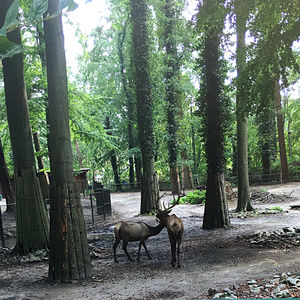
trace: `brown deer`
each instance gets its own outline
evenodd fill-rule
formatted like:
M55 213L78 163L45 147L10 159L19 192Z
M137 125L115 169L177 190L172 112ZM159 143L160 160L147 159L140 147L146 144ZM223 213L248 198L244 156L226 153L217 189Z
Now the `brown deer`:
M167 229L169 238L171 244L172 262L171 260L172 267L175 267L176 257L176 249L177 251L177 264L179 269L180 267L180 247L182 239L182 236L184 229L183 221L178 217L175 214L169 215L173 207L177 205L179 203L180 197L180 195L177 200L174 199L174 203L170 206L167 209L163 203L164 209L164 210L159 209L158 201L157 200L156 207L157 212L156 216L160 221L160 223L164 225Z
M121 240L123 240L123 244L122 248L130 261L134 261L130 256L127 249L128 242L140 241L139 246L137 260L139 262L141 246L143 245L147 255L148 259L152 259L151 258L148 251L145 242L150 236L154 236L160 233L165 226L161 223L154 227L147 224L143 222L126 222L120 221L122 222L117 223L114 228L115 242L113 246L114 258L114 262L118 263L116 252L117 247Z

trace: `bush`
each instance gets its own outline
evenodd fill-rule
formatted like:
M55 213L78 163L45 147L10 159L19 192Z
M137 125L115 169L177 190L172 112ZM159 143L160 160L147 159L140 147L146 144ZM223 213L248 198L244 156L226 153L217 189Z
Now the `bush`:
M275 207L270 207L269 210L282 211L283 211L283 208L282 208L278 206L273 206Z
M205 203L205 199L206 191L204 190L195 190L195 191L188 193L187 196L180 198L180 202L178 203L182 204L186 203L193 204L203 204Z

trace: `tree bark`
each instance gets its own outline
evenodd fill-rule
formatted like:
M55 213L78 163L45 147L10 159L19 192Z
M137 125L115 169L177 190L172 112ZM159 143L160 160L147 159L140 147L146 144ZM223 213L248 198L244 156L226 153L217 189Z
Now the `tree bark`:
M288 182L290 181L290 177L288 167L287 159L285 142L284 127L284 121L282 111L281 101L280 88L279 81L277 78L274 82L275 100L275 106L277 121L278 138L279 144L280 159L281 167L282 181L284 182Z
M139 189L141 188L141 159L139 155L135 155L134 158L135 169L136 179L136 188Z
M226 199L225 186L225 182L224 175L220 173L214 173L209 172L207 179L206 199L203 224L203 229L224 228L228 227L230 225L230 221L228 212L228 208Z
M226 199L224 173L225 158L224 155L224 128L223 123L225 118L223 108L225 105L221 96L222 82L223 77L221 71L221 65L219 60L220 54L219 48L221 35L225 18L224 12L220 10L223 5L222 1L217 1L205 0L203 6L207 14L211 14L216 9L220 9L219 14L218 27L206 27L203 55L203 59L204 73L203 84L205 91L203 97L203 105L205 112L204 120L205 124L205 134L207 165L207 180L206 199L203 223L203 228L207 229L227 227L230 223Z
M39 140L38 133L36 132L34 133L33 134L33 139L35 147L36 152L40 152L41 150ZM42 158L42 156L40 153L38 156L37 154L37 158L38 166L39 170L41 170L45 168L44 165Z
M77 156L78 158L80 168L83 168L82 156L81 153L78 141L75 142Z
M6 207L6 212L10 212L14 213L15 211L15 201L11 184L9 176L8 170L5 159L2 144L0 139L0 180L1 190L3 194L3 196L6 200L7 208Z
M236 107L237 131L237 160L238 182L238 199L236 211L246 211L254 210L250 202L249 174L248 169L248 139L247 118L244 112L245 102L243 95L243 88L241 80L241 75L245 68L246 60L245 35L246 31L247 10L242 0L236 0L235 4L236 20L237 42L237 52L236 56L237 72L238 77L237 80Z
M133 55L135 70L136 91L137 105L137 111L139 135L142 155L142 169L141 206L140 214L148 213L153 209L158 198L159 192L157 178L155 171L154 160L154 145L153 122L152 114L153 106L151 96L151 92L149 70L149 53L147 27L147 6L144 0L131 0L131 11L133 30Z
M49 110L50 138L50 162L52 178L50 188L50 239L49 280L56 281L70 282L74 280L89 278L91 273L91 264L87 240L86 230L80 198L80 192L73 182L73 162L69 124L68 90L66 65L62 24L62 18L61 14L54 16L53 15L58 9L59 0L53 0L48 2L48 13L51 17L44 20L46 50L47 72L48 92Z
M125 67L123 50L124 48L124 43L128 21L128 17L124 23L122 30L119 34L118 39L118 51L120 64L120 68L121 80L123 88L124 94L127 100L127 118L128 146L129 151L134 148L133 129L133 125L135 121L134 118L134 103L132 95L129 91L125 74ZM130 188L134 188L134 160L132 154L129 158L129 180Z
M117 191L121 191L121 189L122 189L120 180L119 175L117 161L117 159L114 148L113 150L110 151L110 159L114 176L114 179ZM110 118L108 117L107 116L105 122L106 130L108 135L112 135L110 122Z
M38 165L40 171L38 174L38 176L40 183L43 196L44 199L49 199L50 195L49 188L49 180L47 172L45 172L44 168L45 170L44 164L42 159L42 155L39 154L37 157ZM36 152L40 152L41 151L38 134L36 131L34 134L33 132L33 139L35 147Z
M192 189L193 187L193 180L192 173L190 167L187 162L188 160L188 156L186 150L182 150L184 151L181 151L181 158L183 162L182 165L182 189Z
M17 234L15 251L20 254L27 254L31 251L47 248L49 240L49 222L45 204L36 172L31 127L30 128L27 97L24 77L23 56L21 53L9 58L3 60L3 69L8 123L10 132L14 164L14 175L16 202L16 216ZM13 1L11 0L3 0L0 12L0 27L2 27L6 13ZM13 42L21 44L21 36L19 28L8 33L8 39Z
M165 80L166 90L167 112L168 149L170 174L172 189L172 193L178 195L181 191L178 169L177 162L177 127L177 116L179 111L178 107L179 81L179 61L177 51L177 47L174 36L175 34L175 26L176 16L175 5L172 0L166 0L164 6L164 20L163 24L164 30L164 43L166 51L165 58Z

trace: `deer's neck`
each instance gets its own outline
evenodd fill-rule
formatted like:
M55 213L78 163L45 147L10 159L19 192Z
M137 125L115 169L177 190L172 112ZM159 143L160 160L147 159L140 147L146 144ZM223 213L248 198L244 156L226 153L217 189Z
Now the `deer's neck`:
M164 225L160 224L158 224L158 225L154 227L153 226L149 226L148 224L149 230L149 236L153 236L159 234L162 230L164 227Z

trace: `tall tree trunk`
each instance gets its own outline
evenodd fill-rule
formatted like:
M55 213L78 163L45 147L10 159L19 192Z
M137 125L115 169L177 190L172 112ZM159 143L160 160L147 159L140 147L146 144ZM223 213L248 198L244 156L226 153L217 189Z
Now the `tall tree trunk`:
M133 125L135 121L134 118L134 103L133 98L128 88L125 73L125 67L123 50L125 35L126 37L126 31L129 18L127 18L123 26L123 30L119 33L118 40L118 52L119 56L120 66L121 79L124 93L127 100L127 117L128 125L127 123L128 141L128 145L129 151L134 148L133 129ZM129 158L129 180L130 188L134 188L134 160L132 154Z
M203 79L205 90L203 97L203 105L205 112L205 136L207 164L207 180L206 199L203 223L203 228L207 229L227 227L230 223L226 199L224 173L224 166L225 162L224 151L224 129L223 122L226 117L223 111L223 107L226 104L222 102L221 91L223 85L221 71L219 44L225 18L225 14L222 8L224 1L213 0L204 0L203 8L209 16L218 8L219 14L218 26L212 27L206 26L203 55L204 77Z
M284 127L284 121L282 111L281 101L280 88L279 81L277 78L274 82L275 98L275 107L277 119L277 123L278 137L279 145L280 159L281 167L282 181L284 182L288 182L290 181L290 177L288 167L287 159L285 142Z
M188 156L186 150L182 150L181 152L182 166L182 189L192 189L193 187L193 180L192 173L190 167L187 162L188 162Z
M236 211L246 211L254 210L250 202L249 176L248 167L248 139L247 118L244 112L245 103L245 99L243 95L243 88L241 80L241 75L245 68L246 60L245 35L246 31L246 22L248 14L247 4L242 0L236 0L235 3L236 21L237 43L237 52L236 56L237 72L238 76L237 81L236 104L237 132L237 156L238 178L238 199Z
M114 179L117 191L121 191L121 189L122 189L120 180L119 175L117 161L117 159L114 148L113 150L110 151L110 159L114 176ZM106 117L105 123L106 129L108 135L112 135L110 121L109 117Z
M49 222L45 204L37 176L36 171L31 129L29 121L29 116L27 98L24 78L23 61L23 54L18 54L3 60L3 69L8 123L10 132L14 163L14 177L16 201L16 211L17 237L15 250L20 254L27 254L31 251L48 248L49 238ZM11 0L4 0L1 5L0 16L0 27L2 27L6 13L13 1ZM21 40L20 30L16 29L8 33L8 37L10 41L20 44Z
M50 247L49 270L49 280L56 281L70 282L74 280L89 278L91 273L91 264L84 219L80 198L80 192L73 182L73 161L69 125L68 89L66 67L62 22L62 18L61 14L57 14L59 0L53 0L48 2L48 13L51 17L44 21L46 50L48 93L50 133L50 162L52 178L50 188Z
M175 3L171 0L166 0L163 7L164 13L164 20L163 24L164 30L164 43L166 51L165 58L165 80L166 90L167 112L168 149L170 173L170 176L172 188L172 193L179 195L181 191L177 162L177 127L177 116L179 112L178 106L179 82L179 61L177 51L177 47L174 36L176 28L175 27L176 18Z
M7 209L6 207L6 212L15 212L15 201L9 176L8 170L5 159L2 144L0 139L0 182L1 190L5 199L6 199Z
M274 142L276 136L275 127L275 116L274 112L273 97L271 102L267 100L270 100L264 97L261 100L261 108L256 117L256 121L258 125L259 145L261 153L262 165L262 179L266 182L271 181L271 163L273 155L272 154L276 147L276 143L275 145ZM270 98L270 95L266 96Z
M137 105L137 111L139 135L142 155L142 169L141 206L140 212L143 214L148 213L153 209L158 198L159 191L157 177L155 172L154 159L154 145L153 122L152 114L153 106L151 96L151 92L149 70L149 63L147 25L147 6L144 0L131 0L131 12L133 28L133 50L135 70L136 91Z

